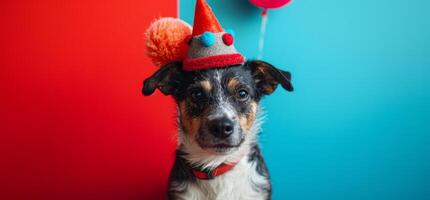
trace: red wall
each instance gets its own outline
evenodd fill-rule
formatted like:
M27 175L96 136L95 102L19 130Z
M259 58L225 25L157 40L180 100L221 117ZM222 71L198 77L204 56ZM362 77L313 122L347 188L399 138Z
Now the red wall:
M166 186L175 146L174 107L172 100L158 93L151 97L143 97L140 92L143 79L151 74L155 69L144 55L143 32L153 18L161 16L176 16L177 6L175 0L159 0L155 1L135 0L108 0L102 1L88 0L14 1L0 1L0 92L1 96L0 101L0 199L162 199Z

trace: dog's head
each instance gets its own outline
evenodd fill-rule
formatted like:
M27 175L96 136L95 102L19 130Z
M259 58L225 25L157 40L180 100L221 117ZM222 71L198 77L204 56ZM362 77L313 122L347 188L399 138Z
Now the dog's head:
M292 91L291 77L290 73L281 70L263 61L249 61L241 65L237 65L224 68L216 68L197 71L183 71L181 62L171 63L163 67L150 77L144 81L144 86L142 91L144 95L150 95L158 88L164 95L172 95L178 105L179 125L181 129L180 142L188 148L195 148L218 155L224 155L236 150L245 142L254 138L256 133L252 130L257 117L258 105L261 98L265 95L269 95L276 89L279 84L287 91Z

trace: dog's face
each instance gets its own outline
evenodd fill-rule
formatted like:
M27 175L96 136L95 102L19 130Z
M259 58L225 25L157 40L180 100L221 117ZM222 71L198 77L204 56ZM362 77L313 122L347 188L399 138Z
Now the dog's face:
M238 148L245 141L251 137L251 131L257 116L258 104L263 95L271 94L276 88L279 83L283 88L289 91L293 90L290 80L291 80L290 73L282 71L265 62L259 61L251 61L242 65L232 66L225 68L216 68L191 72L183 71L181 63L172 63L165 66L144 82L143 94L148 95L152 94L157 87L163 94L172 95L178 104L179 124L182 130L182 136L184 145L193 145L206 151L216 154L226 154Z

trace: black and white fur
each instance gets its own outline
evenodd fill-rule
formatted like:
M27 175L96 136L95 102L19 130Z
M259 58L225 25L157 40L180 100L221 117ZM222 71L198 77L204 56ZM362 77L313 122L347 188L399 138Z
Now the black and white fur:
M162 68L144 82L143 94L150 95L158 88L164 95L172 95L178 105L178 120L179 136L175 162L170 177L168 192L168 199L253 199L271 199L271 185L268 171L257 143L257 137L260 131L261 119L261 110L258 104L263 96L271 94L280 83L288 92L293 90L290 73L278 69L264 61L249 61L241 65L231 66L224 68L216 68L189 72L183 71L181 62L170 63ZM192 169L211 170L223 163L237 163L234 168L226 173L209 180L202 180L195 177L192 173Z

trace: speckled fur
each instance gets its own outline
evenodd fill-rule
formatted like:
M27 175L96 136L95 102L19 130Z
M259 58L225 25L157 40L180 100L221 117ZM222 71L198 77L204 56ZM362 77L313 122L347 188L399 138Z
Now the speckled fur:
M145 81L143 91L144 95L151 95L157 88L164 94L173 96L178 105L178 118L179 138L175 162L171 172L168 191L168 199L207 200L232 200L243 199L262 200L271 199L271 186L269 174L258 145L256 141L259 133L262 120L262 111L258 105L263 96L271 94L279 84L288 91L292 91L291 78L289 73L278 69L263 61L249 61L244 64L220 68L197 71L183 71L181 63L172 63L167 65ZM192 169L207 170L212 170L223 163L238 163L230 171L208 180L197 179L192 173ZM210 127L214 119L225 119L231 121L233 133L225 138L217 137ZM247 95L243 98L240 91L245 91ZM224 145L219 148L218 144Z

